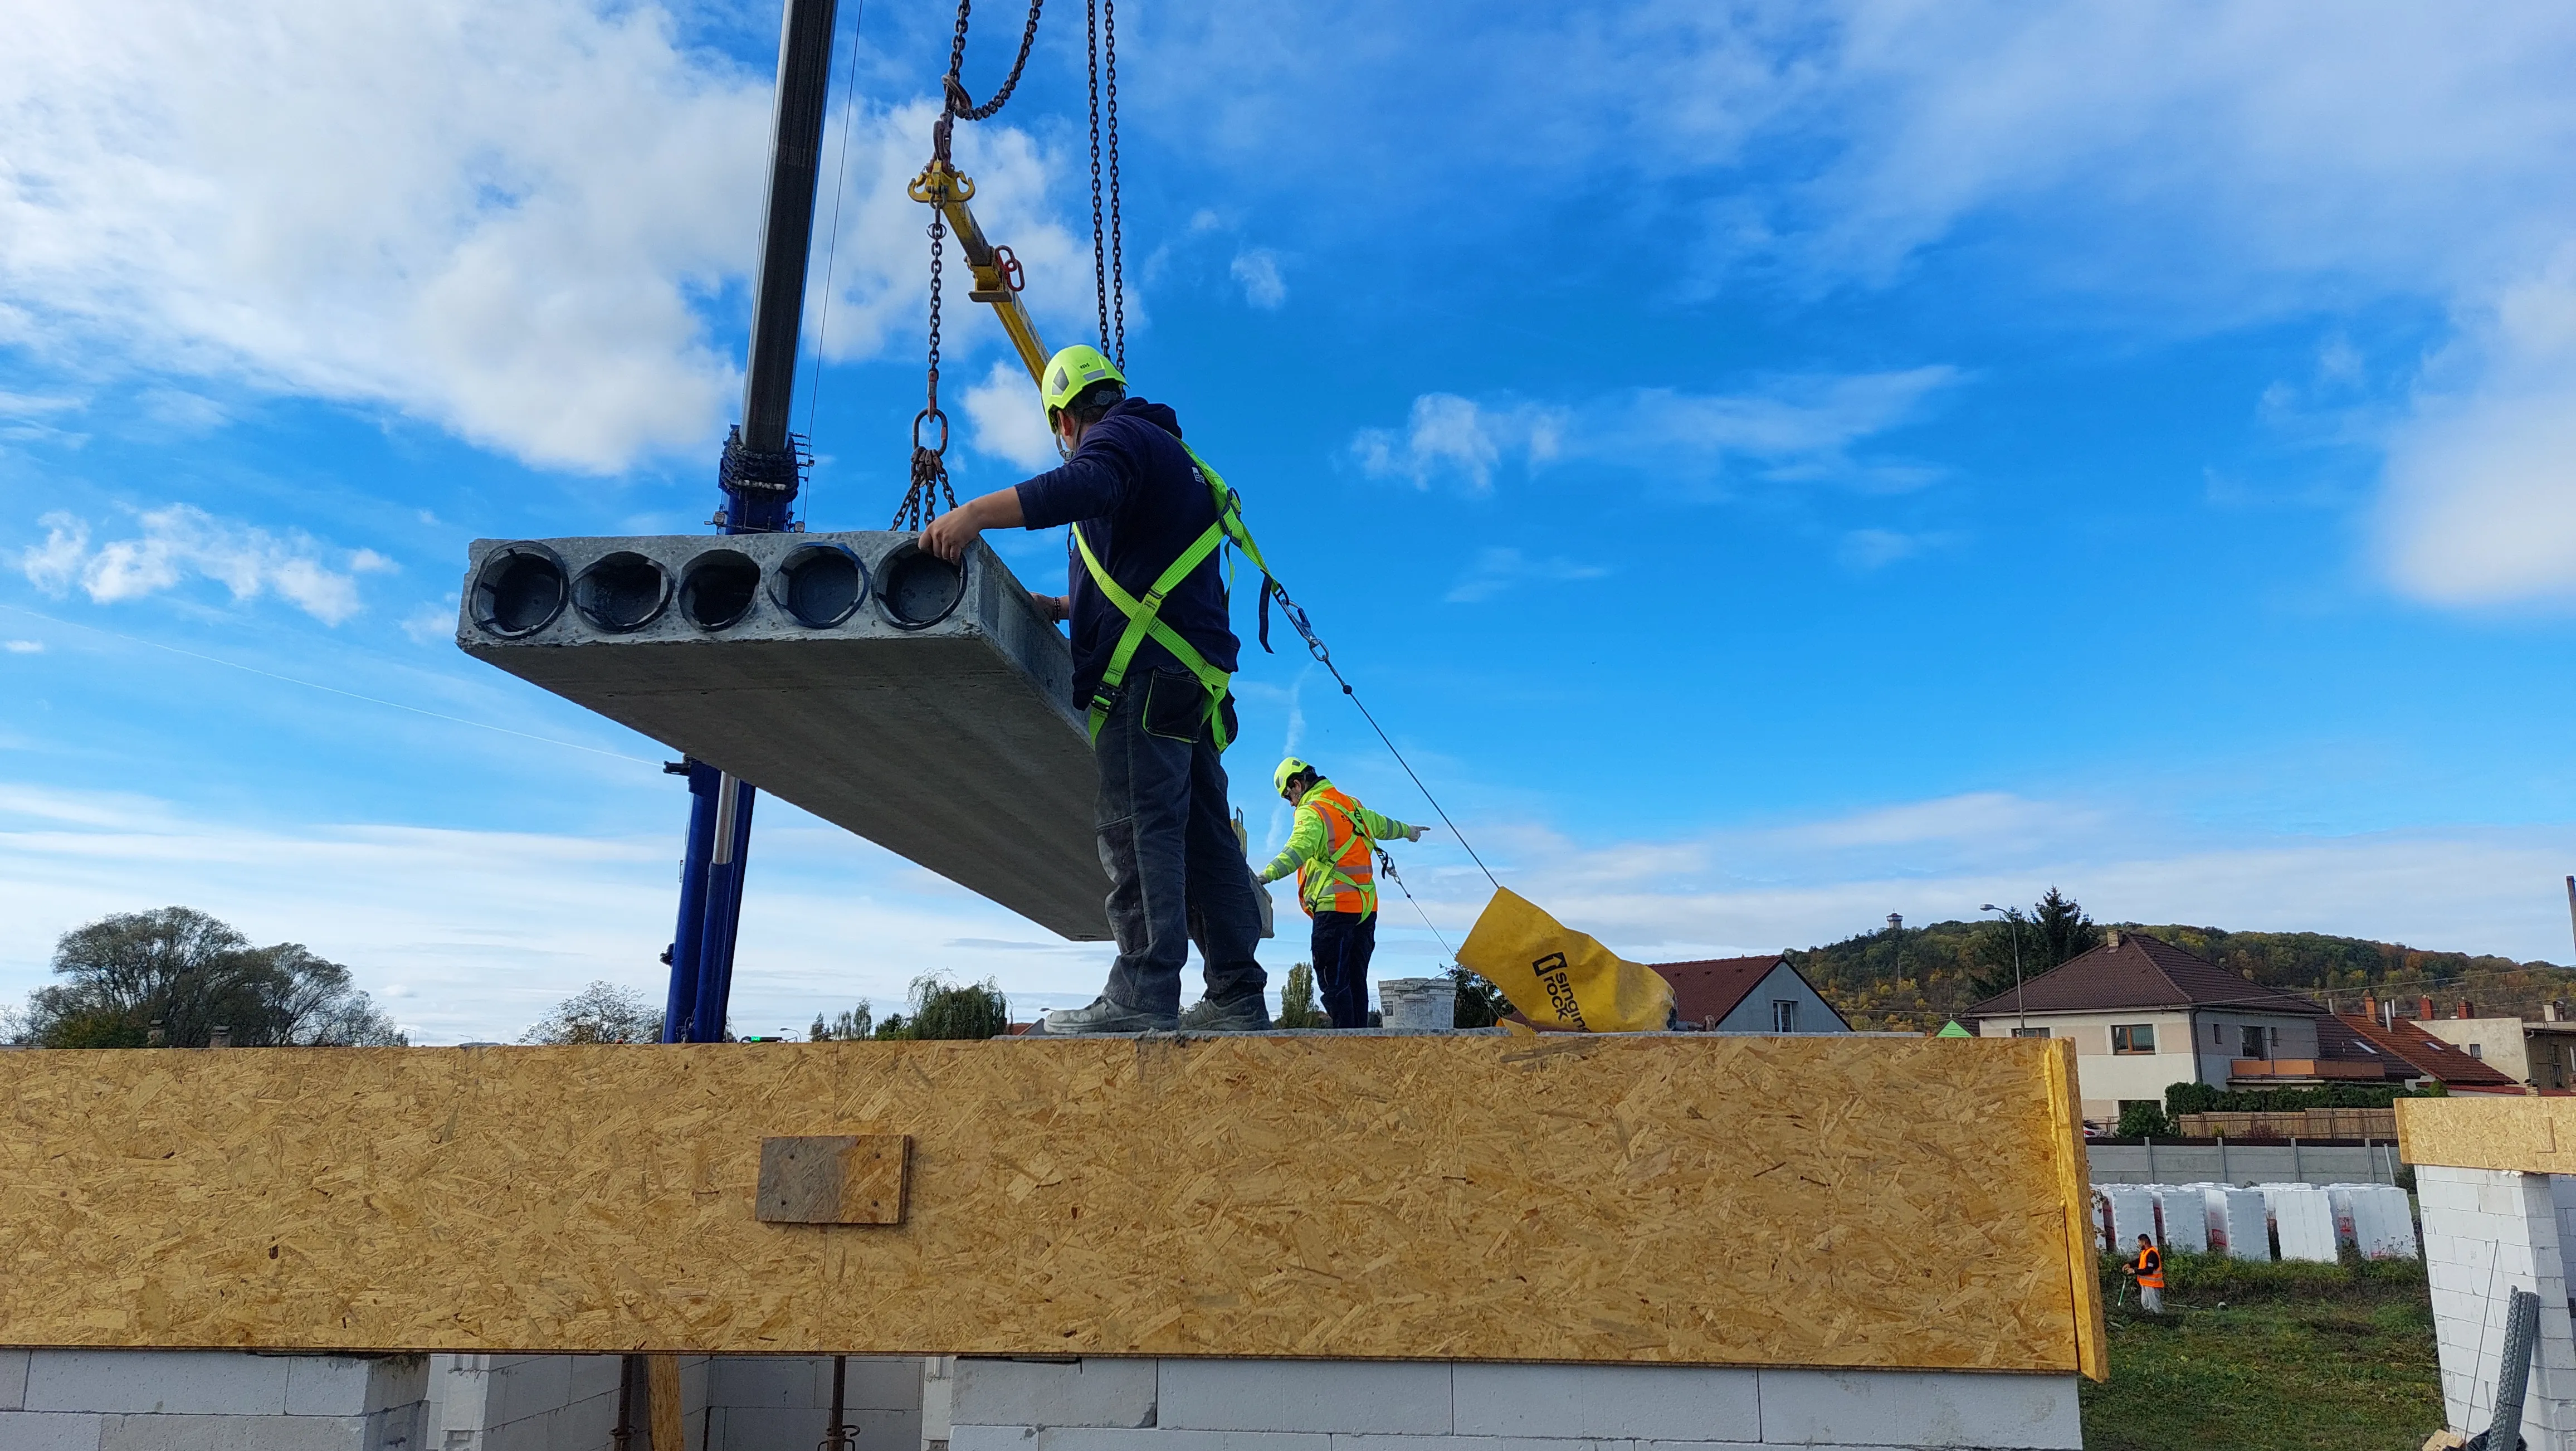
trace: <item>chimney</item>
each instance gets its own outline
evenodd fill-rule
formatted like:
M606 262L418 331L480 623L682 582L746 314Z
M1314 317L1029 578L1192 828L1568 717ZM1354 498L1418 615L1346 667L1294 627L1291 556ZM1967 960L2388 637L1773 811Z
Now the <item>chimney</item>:
M2566 1021L2566 1003L2562 1000L2549 1000L2542 1007L2543 1021L2553 1023Z
M147 1042L147 1046L158 1048L168 1045L165 1020L155 1019L149 1023Z
M2378 1003L2374 995L2366 993L2363 999L2361 1009L2361 1015L2375 1021L2379 1018Z
M2121 945L2122 934L2120 929L2114 927L2107 930L2106 935L2106 943L2111 949L2116 949Z
M2434 1019L2436 1015L2433 1000L2430 996L2419 997L2419 1011L2416 1016L2419 1020L2428 1021Z
M2471 1001L2463 998L2456 1006L2456 1017L2464 1020L2476 1017Z
M231 1029L225 1025L215 1025L210 1030L209 1048L228 1049L231 1045Z

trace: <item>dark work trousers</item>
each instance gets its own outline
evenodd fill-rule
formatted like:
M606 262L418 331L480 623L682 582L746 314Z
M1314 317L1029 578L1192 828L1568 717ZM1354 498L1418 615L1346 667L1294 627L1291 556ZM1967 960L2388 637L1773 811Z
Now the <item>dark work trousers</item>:
M1335 1029L1363 1028L1368 1026L1367 970L1373 953L1377 913L1359 914L1327 911L1314 913L1312 929L1313 968L1321 1003Z
M1178 1012L1181 976L1192 940L1201 947L1206 997L1217 1002L1263 992L1267 979L1255 956L1261 926L1251 876L1228 814L1227 777L1204 715L1206 695L1194 676L1179 670L1157 669L1131 675L1094 742L1100 776L1095 817L1100 857L1112 884L1106 910L1118 950L1104 993L1112 1002L1136 1011L1163 1014Z

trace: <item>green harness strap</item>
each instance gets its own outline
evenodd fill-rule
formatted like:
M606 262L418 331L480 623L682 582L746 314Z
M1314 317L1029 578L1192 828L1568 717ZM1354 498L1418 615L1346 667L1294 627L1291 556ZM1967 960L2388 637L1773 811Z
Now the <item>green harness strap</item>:
M1088 729L1095 742L1137 649L1149 637L1158 642L1198 679L1208 696L1204 719L1212 724L1220 753L1230 745L1220 707L1230 687L1230 673L1211 666L1200 652L1159 619L1159 610L1168 593L1229 539L1267 576L1268 569L1241 518L1239 498L1224 484L1220 475L1184 443L1184 449L1210 488L1219 517L1160 574L1141 601L1127 593L1102 565L1077 524L1072 529L1073 538L1093 582L1128 620L1088 707Z

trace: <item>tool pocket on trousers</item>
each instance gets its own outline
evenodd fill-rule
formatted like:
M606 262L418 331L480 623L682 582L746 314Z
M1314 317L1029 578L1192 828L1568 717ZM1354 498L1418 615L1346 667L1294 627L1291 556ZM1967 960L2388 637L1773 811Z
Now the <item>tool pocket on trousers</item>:
M1155 669L1148 678L1140 718L1147 733L1169 739L1196 742L1206 721L1208 699L1206 688L1192 675L1183 671Z

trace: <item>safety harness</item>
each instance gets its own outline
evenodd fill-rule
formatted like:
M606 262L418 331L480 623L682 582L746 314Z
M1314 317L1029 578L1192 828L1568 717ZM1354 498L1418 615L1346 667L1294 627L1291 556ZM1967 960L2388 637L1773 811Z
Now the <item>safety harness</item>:
M1165 598L1204 561L1230 540L1263 574L1262 631L1266 648L1268 595L1275 585L1259 550L1242 522L1240 500L1218 473L1183 442L1195 470L1209 486L1219 517L1155 579L1141 600L1127 593L1100 561L1077 523L1071 534L1094 584L1127 620L1088 707L1088 729L1096 742L1138 648L1149 637L1158 642L1198 679L1208 697L1204 719L1212 725L1220 753L1230 744L1221 707L1230 689L1230 673L1213 667L1196 648L1158 617Z

